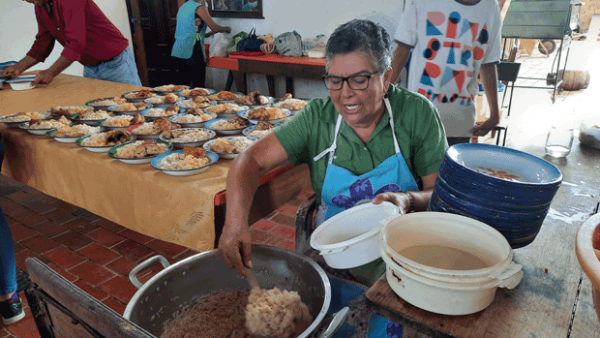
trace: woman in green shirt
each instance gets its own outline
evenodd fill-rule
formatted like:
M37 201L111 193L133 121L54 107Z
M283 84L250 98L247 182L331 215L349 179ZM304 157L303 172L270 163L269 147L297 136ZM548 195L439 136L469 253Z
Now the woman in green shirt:
M227 211L225 225L218 245L228 267L235 267L239 274L245 277L244 267L251 268L251 239L248 222L249 209L261 175L289 161L296 165L308 163L312 182L320 206L317 218L317 224L363 200L372 200L376 203L388 201L397 205L402 213L426 209L447 147L445 135L437 110L425 97L390 84L392 55L389 35L382 27L368 20L353 20L337 28L331 36L326 47L327 74L323 77L330 96L323 99L314 99L289 121L239 155L231 165L227 179ZM375 281L384 271L380 271L377 276L367 276L366 280Z

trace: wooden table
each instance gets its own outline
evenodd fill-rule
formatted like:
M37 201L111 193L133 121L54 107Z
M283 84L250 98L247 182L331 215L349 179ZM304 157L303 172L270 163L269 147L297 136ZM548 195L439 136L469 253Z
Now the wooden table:
M367 296L369 308L379 314L432 337L470 337L474 338L489 337L600 337L600 326L593 307L590 282L578 263L575 252L575 238L580 225L591 215L598 211L600 187L600 152L581 147L576 139L570 155L560 160L544 156L544 139L538 138L518 149L545 159L557 166L563 174L563 181L551 205L551 209L535 241L526 247L514 250L514 261L523 265L524 276L520 284L513 290L498 289L494 302L487 308L479 313L463 316L447 316L434 314L417 308L401 299L391 290L384 276L368 291Z
M86 209L98 215L123 226L150 236L189 247L198 251L212 249L224 224L225 204L225 181L231 160L221 160L203 173L185 177L170 176L153 169L148 165L128 165L112 159L103 153L92 153L73 144L59 143L48 137L32 135L22 130L3 127L0 131L6 146L6 154L2 172L45 193ZM6 83L0 93L0 116L26 111L44 111L56 106L82 104L93 99L116 96L142 88L135 86L73 76L63 74L58 76L50 85L22 92L13 91ZM276 168L262 177L252 208L251 222L256 221L293 198L303 189L310 185L307 166L294 167L287 165ZM160 206L153 208L152 199L159 201ZM150 205L135 202L139 200L150 201Z
M274 80L274 76L284 76L286 79L286 91L296 97L294 87L293 78L302 78L320 80L325 73L325 59L314 59L303 56L301 57L288 57L275 54L269 54L260 56L248 56L236 55L225 58L220 57L210 58L207 63L208 67L227 69L231 71L232 77L228 82L228 88L230 88L232 81L235 81L238 92L247 93L246 78L246 74L251 73L262 74L266 75L270 96L276 97Z

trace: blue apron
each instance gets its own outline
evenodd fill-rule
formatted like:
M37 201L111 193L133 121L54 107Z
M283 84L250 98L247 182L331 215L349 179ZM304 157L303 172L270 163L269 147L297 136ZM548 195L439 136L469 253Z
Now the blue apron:
M316 221L317 226L331 217L362 202L371 201L377 194L385 192L418 191L417 184L407 165L399 147L396 135L392 110L388 99L384 97L384 102L389 115L395 149L395 154L370 171L361 175L356 175L346 169L333 164L337 143L337 138L341 126L342 116L338 116L335 128L334 140L331 146L312 159L316 161L329 154L327 169L321 193L322 202L317 212ZM402 327L398 324L374 314L368 320L368 338L402 338ZM351 337L357 332L345 325L333 337ZM340 286L341 290L336 290L336 285L332 283L333 293L343 294L339 301L345 304L353 297L343 297L345 288Z

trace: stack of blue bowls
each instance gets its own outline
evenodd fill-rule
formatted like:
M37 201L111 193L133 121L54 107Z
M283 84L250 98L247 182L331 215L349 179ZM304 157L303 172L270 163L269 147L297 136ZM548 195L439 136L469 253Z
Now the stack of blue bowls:
M448 148L437 178L428 210L455 213L481 221L493 227L505 236L512 248L520 248L532 243L540 229L562 180L562 174L554 165L537 157L514 149L484 144L459 144ZM488 168L513 178L513 180L488 175Z

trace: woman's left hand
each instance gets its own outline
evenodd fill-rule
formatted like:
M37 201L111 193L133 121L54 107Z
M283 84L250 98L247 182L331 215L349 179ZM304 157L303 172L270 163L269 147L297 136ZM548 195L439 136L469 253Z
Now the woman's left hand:
M399 209L400 214L404 214L408 213L410 206L410 201L405 192L396 193L392 192L382 193L377 195L373 201L373 204L380 204L385 201L389 202L397 206Z

